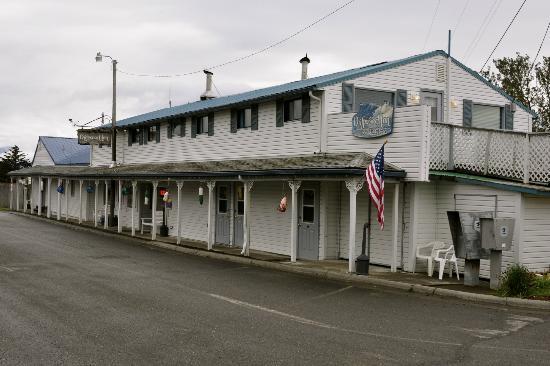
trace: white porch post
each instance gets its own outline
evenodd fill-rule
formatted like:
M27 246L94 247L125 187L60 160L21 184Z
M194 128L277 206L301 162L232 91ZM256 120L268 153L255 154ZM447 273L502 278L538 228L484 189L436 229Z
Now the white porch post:
M51 216L51 187L52 179L53 178L49 177L47 179L47 188L46 186L47 192L47 218L50 218Z
M95 180L95 187L94 194L95 192L94 201L94 227L97 227L98 225L98 217L97 213L98 209L98 202L99 180Z
M183 186L183 182L178 180L177 185L177 222L176 226L177 236L177 244L179 245L181 242L181 191Z
M41 216L42 214L42 204L43 206L42 197L43 185L43 181L41 176L39 176L38 179L38 208L37 212L38 216Z
M397 266L398 258L397 258L399 238L399 200L400 184L396 182L394 189L394 193L393 218L392 216L393 224L393 240L392 253L391 272L397 272Z
M214 190L216 182L214 181L208 181L207 186L209 191L208 214L208 242L207 246L208 250L211 250L213 246L215 238L215 218L213 217L215 214L215 208L213 205L215 204L215 200L213 196L214 194Z
M292 210L291 219L291 262L296 262L297 256L298 232L298 197L297 193L301 185L301 181L288 181L289 185L292 191L291 206L291 212Z
M13 200L14 182L14 178L10 178L10 193L9 204L10 210L13 210Z
M15 206L16 211L20 211L20 191L20 178L18 178L15 180L16 198L16 208Z
M69 217L69 209L68 205L69 197L68 189L70 188L70 181L71 180L67 179L64 181L66 182L65 197L65 221L68 221ZM71 196L73 192L71 190Z
M122 195L122 180L119 180L118 183L118 201L117 220L117 230L120 234L122 231L122 224L121 215Z
M61 218L61 194L57 189L58 187L62 185L62 179L60 178L58 178L58 186L56 187L57 195L57 220L59 221Z
M81 224L82 224L82 204L83 200L82 197L83 181L81 178L79 181L79 212L78 223Z
M157 197L157 193L158 181L153 181L152 203L152 228L151 230L152 240L156 240L156 230L157 225L156 220Z
M135 211L138 203L136 200L137 196L136 192L137 188L137 181L133 180L135 181L132 181L132 198L131 219L131 235L135 237Z
M23 212L26 213L27 209L27 191L28 193L27 184L27 178L25 178L25 182L23 185ZM32 212L32 205L31 207L31 214Z
M28 192L28 186L27 188L27 192L25 195L25 202L26 202L27 193L29 197L29 199L30 214L34 213L33 212L33 179L31 176L30 181L30 193L29 195ZM27 206L25 203L25 208L25 210ZM27 184L28 182L28 177L27 179Z
M250 225L249 221L250 213L250 192L253 186L254 182L252 181L245 181L244 184L244 201L243 230L243 248L241 252L242 255L249 256L250 250Z
M346 186L350 193L350 202L349 206L350 210L349 215L349 227L348 260L348 271L351 273L355 272L355 264L356 257L355 253L356 237L356 200L357 192L362 189L363 185L363 180L354 180L346 180Z
M108 229L108 222L109 218L108 216L109 210L108 212L109 196L109 181L107 180L106 179L104 183L105 187L104 198L105 198L104 211L104 229Z

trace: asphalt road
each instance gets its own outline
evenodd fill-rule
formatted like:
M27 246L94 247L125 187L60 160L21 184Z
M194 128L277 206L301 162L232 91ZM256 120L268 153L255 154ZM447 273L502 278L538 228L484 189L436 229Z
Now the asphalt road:
M470 364L527 365L550 364L550 313L476 304L379 288L362 288L285 273L181 254L137 244L129 239L112 237L100 233L73 229L54 224L0 212L0 365L57 364L119 364L282 365Z

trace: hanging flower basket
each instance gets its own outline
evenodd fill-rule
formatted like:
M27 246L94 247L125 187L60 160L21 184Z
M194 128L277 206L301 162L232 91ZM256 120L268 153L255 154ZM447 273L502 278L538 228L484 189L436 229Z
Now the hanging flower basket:
M93 193L95 189L94 190L94 186L90 185L89 185L85 187L87 188L86 189L87 193Z
M57 190L58 193L63 194L64 194L64 187L63 185L59 185L56 190Z

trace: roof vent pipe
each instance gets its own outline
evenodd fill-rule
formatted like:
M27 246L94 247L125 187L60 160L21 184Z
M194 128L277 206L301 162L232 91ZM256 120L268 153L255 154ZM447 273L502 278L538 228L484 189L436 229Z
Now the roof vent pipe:
M301 63L302 67L301 76L301 80L304 80L308 78L308 64L310 63L310 59L307 56L307 52L305 56L299 61Z
M215 94L212 90L212 77L213 73L212 72L207 70L203 70L203 71L206 75L206 90L201 94L200 99L201 100L206 100L215 98Z

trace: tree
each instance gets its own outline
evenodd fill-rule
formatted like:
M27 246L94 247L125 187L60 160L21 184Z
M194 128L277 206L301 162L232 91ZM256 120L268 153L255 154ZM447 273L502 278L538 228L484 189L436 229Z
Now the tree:
M9 151L4 154L0 160L0 180L5 181L9 180L7 173L11 171L29 167L31 166L31 162L27 159L26 155L22 152L17 145L14 145Z
M550 131L550 57L543 57L543 64L538 63L534 64L530 61L530 56L517 53L515 58L508 57L492 60L497 71L493 73L490 67L480 72L486 79L505 90L508 94L526 106L532 109L540 116L534 120L533 131Z

